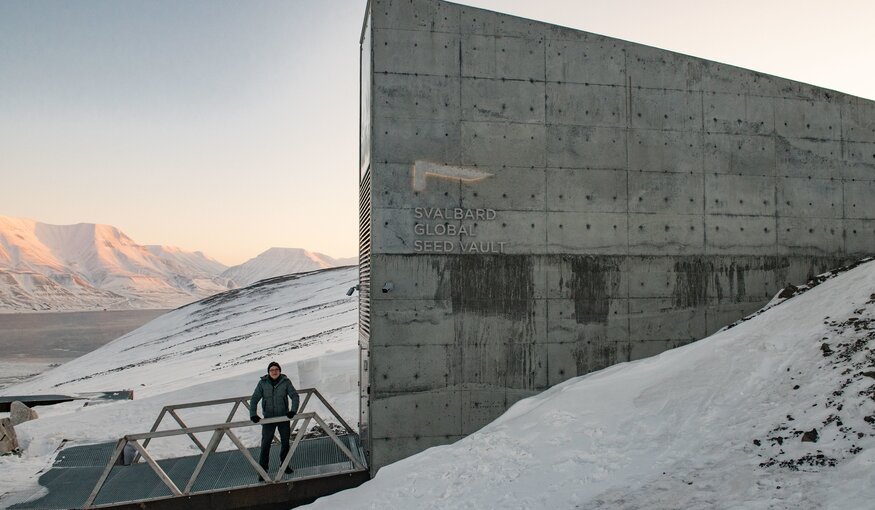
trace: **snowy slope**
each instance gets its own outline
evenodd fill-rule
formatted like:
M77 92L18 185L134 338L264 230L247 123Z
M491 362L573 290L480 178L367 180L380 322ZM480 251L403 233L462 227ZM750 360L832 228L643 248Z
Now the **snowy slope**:
M518 403L492 424L453 445L437 447L382 469L374 480L361 487L317 501L312 508L549 508L646 509L709 508L732 509L801 508L868 509L875 498L875 361L871 348L875 332L875 263L869 262L782 302L777 299L770 309L704 340L646 359L576 378ZM137 388L137 400L84 407L76 403L40 408L41 418L17 428L26 448L24 457L0 457L0 493L35 485L36 472L48 465L60 439L105 440L127 432L147 430L163 404L247 393L269 359L277 359L298 384L297 362L322 364L320 383L352 424L356 413L355 297L344 299L343 291L357 280L354 267L261 283L177 310L85 357L16 387L10 391L74 391ZM811 430L817 430L817 443L802 440ZM207 423L209 418L195 414L190 423ZM176 450L157 444L159 454ZM293 344L324 341L296 349ZM250 434L247 445L258 440Z
M83 407L82 401L37 408L40 418L15 427L25 455L0 457L0 508L5 508L4 494L35 489L39 471L50 465L54 452L64 438L78 443L112 441L125 434L148 431L163 405L248 395L270 361L278 361L297 387L318 387L350 424L357 424L357 296L346 297L346 290L358 280L357 268L342 268L276 278L242 289L231 290L172 311L97 350L18 385L3 389L2 394L67 393L134 389L135 400L108 402ZM204 408L180 412L189 425L224 422L229 409ZM190 441L161 440L149 445L150 452L159 457L197 451ZM259 426L240 430L241 437L249 444L258 444ZM299 375L298 362L307 365ZM238 417L243 420L247 413L244 409Z
M321 253L312 252L298 248L278 248L274 247L267 250L256 257L242 264L227 269L221 276L233 281L240 286L245 286L260 280L277 276L310 271L327 268L357 264L357 258L346 258L336 259Z
M21 384L5 389L3 393L82 392L135 387L138 396L149 396L212 380L248 373L271 359L284 357L300 349L334 342L351 334L356 322L356 297L346 297L346 290L357 281L357 268L344 268L299 275L283 276L244 288L224 292L169 312L103 347Z
M185 252L177 248L141 246L113 226L92 224L52 225L25 219L0 216L0 311L124 309L131 308L172 308L229 288L227 280L216 276L226 267L200 253Z
M755 317L703 340L640 362L626 363L563 383L539 395L519 402L493 423L453 445L437 447L382 469L375 479L361 487L321 499L307 509L358 508L378 509L438 508L741 509L794 508L872 509L875 496L875 266L871 261L788 300Z

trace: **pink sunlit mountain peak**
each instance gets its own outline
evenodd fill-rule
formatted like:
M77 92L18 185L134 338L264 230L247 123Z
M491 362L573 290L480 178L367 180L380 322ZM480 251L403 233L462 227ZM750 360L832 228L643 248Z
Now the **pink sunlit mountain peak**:
M85 223L54 225L23 218L0 216L0 312L39 311L71 311L117 309L173 308L227 290L248 285L256 281L277 276L339 266L356 264L357 258L337 258L299 248L272 248L243 264L230 268L200 251L189 251L175 246L141 245L112 225Z

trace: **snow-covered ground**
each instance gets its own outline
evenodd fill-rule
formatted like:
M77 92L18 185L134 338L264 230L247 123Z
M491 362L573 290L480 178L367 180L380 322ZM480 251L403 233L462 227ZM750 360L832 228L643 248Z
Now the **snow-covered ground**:
M65 438L77 444L112 441L126 434L148 431L164 405L249 395L270 361L277 361L298 388L317 386L349 424L357 424L357 295L346 297L346 291L358 281L358 268L342 268L275 278L251 286L222 293L165 314L138 329L90 353L15 386L3 389L3 395L60 394L133 389L135 400L92 402L87 406L81 401L35 408L40 418L15 427L24 455L0 457L0 509L6 506L3 495L36 489L39 472L50 466L57 448ZM192 426L225 421L230 407L180 410L185 423ZM151 442L149 452L159 457L197 451L189 440L162 439ZM240 429L241 440L256 446L261 427ZM161 429L176 426L169 418ZM240 410L237 419L249 417L245 410ZM318 406L313 409L328 417ZM228 442L221 449L232 447Z
M311 508L594 508L598 509L705 508L738 509L804 508L869 509L875 500L875 296L875 262L869 262L829 279L709 338L649 359L623 364L571 380L518 403L493 423L453 445L436 447L382 469L375 479L360 487L318 500ZM356 282L355 268L264 282L179 309L86 356L14 388L18 392L136 389L136 400L83 407L79 402L38 409L42 417L18 428L25 450L23 458L0 457L0 493L35 485L38 471L48 466L61 438L97 442L148 429L163 404L247 394L269 359L277 359L297 385L304 376L318 385L351 424L356 414L355 296L346 299L344 291ZM204 412L183 415L194 424L216 420ZM169 443L149 447L160 455L179 452ZM256 444L255 429L243 441Z
M495 508L510 509L557 508L620 509L746 509L796 508L875 509L875 333L875 263L870 262L842 274L712 337L649 359L619 365L569 381L520 402L493 423L453 445L436 447L382 469L373 480L358 488L320 499L307 509Z

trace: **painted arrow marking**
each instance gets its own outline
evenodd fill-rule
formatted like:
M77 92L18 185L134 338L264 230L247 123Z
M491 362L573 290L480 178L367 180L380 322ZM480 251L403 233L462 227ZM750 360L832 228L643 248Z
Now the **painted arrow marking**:
M424 191L426 187L426 177L430 176L448 179L455 179L464 182L475 182L492 176L493 174L471 167L467 167L444 165L427 161L415 161L412 172L413 176L413 189L417 191Z

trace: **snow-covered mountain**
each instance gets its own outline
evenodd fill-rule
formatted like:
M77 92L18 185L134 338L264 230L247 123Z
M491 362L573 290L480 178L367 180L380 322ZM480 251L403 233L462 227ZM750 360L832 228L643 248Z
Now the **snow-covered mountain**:
M169 265L173 265L185 268L194 268L200 271L204 274L213 275L219 275L229 267L199 251L189 252L173 246L147 245L145 247L152 253L161 258Z
M245 286L260 280L286 274L298 273L333 267L352 265L357 264L357 258L344 258L336 259L321 253L312 252L298 248L279 248L275 247L267 250L256 257L240 265L227 269L221 276L233 281L240 286Z
M0 312L37 311L70 311L120 309L173 308L225 290L246 286L257 281L283 275L356 264L357 258L336 258L298 248L272 248L242 264L230 268L199 251L191 252L172 246L140 245L113 226L96 224L52 225L28 219L0 216Z
M139 245L114 226L95 224L53 225L25 219L0 216L0 311L125 309L146 308L172 308L230 288L228 280L218 276L227 267L199 252L186 252L177 248Z

